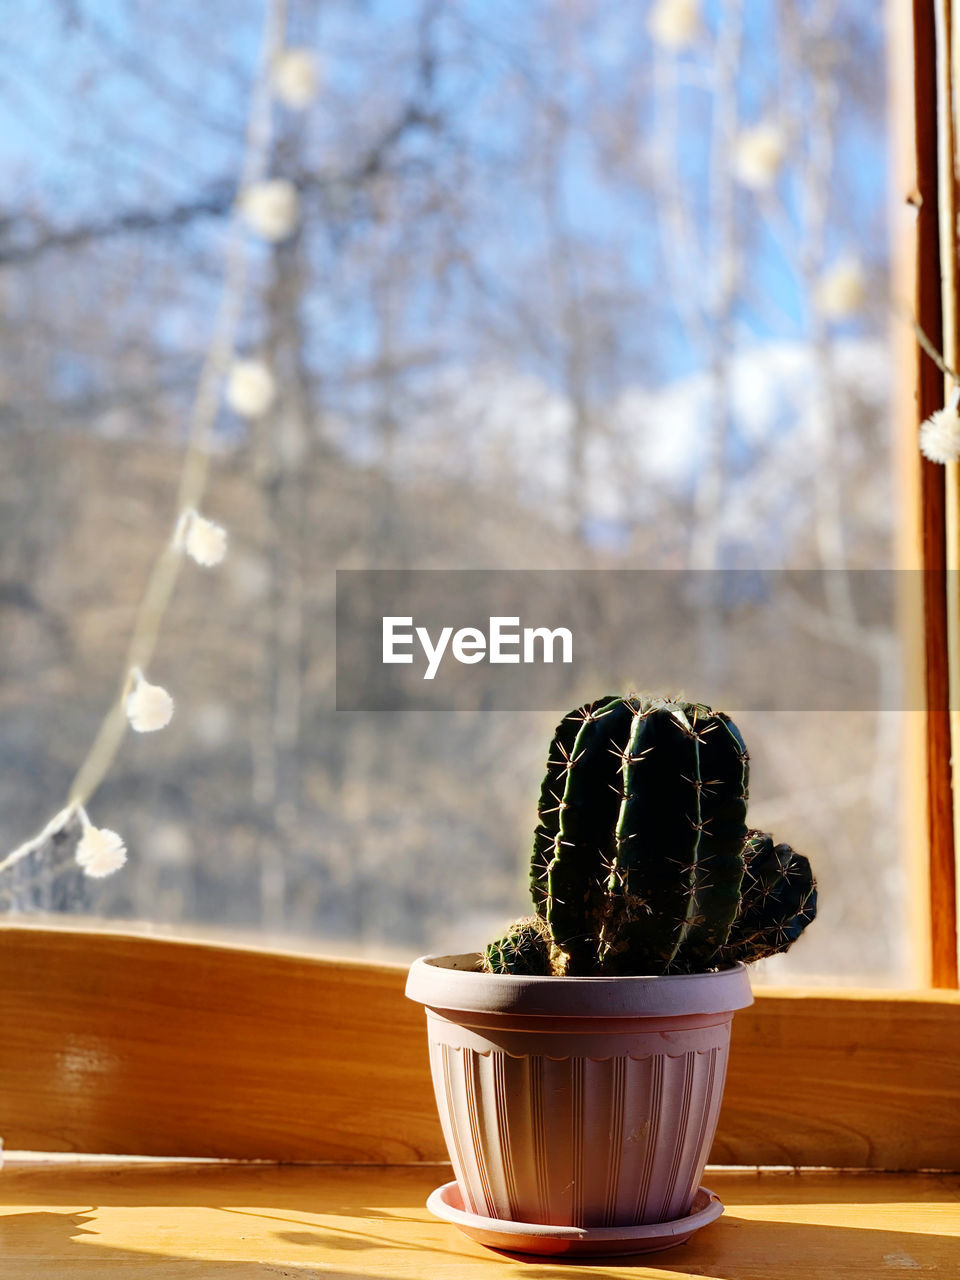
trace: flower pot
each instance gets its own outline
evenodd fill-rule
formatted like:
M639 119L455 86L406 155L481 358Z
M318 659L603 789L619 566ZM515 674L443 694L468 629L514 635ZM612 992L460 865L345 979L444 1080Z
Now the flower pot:
M406 989L408 997L426 1006L431 1066L439 1113L463 1211L478 1218L563 1228L610 1229L676 1222L690 1215L717 1123L725 1077L733 1012L753 1002L744 966L713 973L659 977L526 977L479 973L477 955L420 958L411 966Z

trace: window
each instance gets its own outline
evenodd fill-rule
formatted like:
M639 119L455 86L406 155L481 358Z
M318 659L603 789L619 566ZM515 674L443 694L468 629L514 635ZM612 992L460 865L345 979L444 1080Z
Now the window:
M210 481L202 511L230 531L229 555L216 570L186 565L145 676L173 692L177 712L163 733L130 734L88 808L93 822L122 834L131 856L121 874L92 882L73 863L73 839L46 844L0 882L10 913L60 912L397 958L480 943L525 905L525 865L547 737L560 711L348 712L334 710L334 568L825 570L842 575L901 568L916 514L914 425L892 415L896 369L911 379L914 341L902 318L901 224L888 195L895 183L886 68L895 40L866 6L704 5L700 24L663 23L649 5L410 3L296 7L297 43L323 51L318 93L303 66L282 86L263 172L283 185L244 215L262 234L243 242L247 275L232 348L246 362L212 424ZM10 849L58 810L117 685L143 584L171 528L194 390L214 325L259 38L257 6L215 5L201 31L188 5L68 19L54 3L10 19L0 145L18 195L0 240L8 334L2 403L0 708L4 718L0 830ZM823 886L818 927L762 976L773 980L909 986L925 961L925 858L916 746L930 748L939 976L948 982L953 853L944 788L950 716L887 702L880 677L870 706L804 711L745 708L739 718L754 755L752 820L809 853ZM921 138L921 325L942 345L935 271L935 132ZM923 464L928 567L945 524L942 469ZM943 403L940 373L922 366L921 417ZM896 669L913 641L887 619L887 661ZM926 635L945 652L944 603L929 599ZM270 237L294 188L300 213L286 238Z

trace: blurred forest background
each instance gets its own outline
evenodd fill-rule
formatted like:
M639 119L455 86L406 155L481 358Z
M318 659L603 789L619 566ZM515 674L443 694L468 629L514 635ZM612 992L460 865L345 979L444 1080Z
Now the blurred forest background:
M278 109L271 171L296 183L303 207L298 232L280 245L254 243L241 351L270 359L281 391L271 412L251 422L221 410L207 512L230 530L230 554L220 570L185 569L150 675L174 692L178 711L165 733L130 737L90 813L127 840L129 865L102 883L82 879L64 843L28 859L0 884L2 910L56 911L245 933L346 952L397 956L476 945L525 906L526 855L553 712L345 714L333 710L333 568L890 567L895 514L891 476L885 30L866 0L659 1L292 0L287 43L316 51L320 89L307 110ZM255 1L41 0L8 10L0 43L0 328L0 830L5 852L55 813L114 690L143 580L171 525L187 415L223 275L222 244L235 191L262 13ZM754 758L751 819L810 854L822 882L820 922L770 974L893 983L905 974L906 932L898 819L897 714L836 712L739 716ZM834 620L857 645L858 624L838 598Z

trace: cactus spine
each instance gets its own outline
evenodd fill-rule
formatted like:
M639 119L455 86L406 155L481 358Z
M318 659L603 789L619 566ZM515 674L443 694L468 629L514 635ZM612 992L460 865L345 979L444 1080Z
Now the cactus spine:
M553 738L541 795L531 863L531 890L537 917L519 922L485 951L483 967L492 972L550 972L558 974L656 974L700 971L766 955L790 946L816 912L816 892L808 861L784 845L774 847L771 838L747 830L748 755L740 732L728 717L700 704L663 699L609 696L574 710L562 720Z

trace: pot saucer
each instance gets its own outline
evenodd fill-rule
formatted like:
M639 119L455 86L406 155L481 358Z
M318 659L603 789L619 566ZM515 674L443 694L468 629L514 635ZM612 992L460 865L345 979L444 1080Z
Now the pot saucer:
M451 1181L433 1191L427 1201L427 1207L434 1215L459 1227L466 1235L480 1243L496 1249L523 1254L586 1256L636 1254L661 1250L683 1243L697 1230L718 1218L723 1213L723 1206L716 1194L702 1186L697 1189L689 1215L667 1222L633 1226L599 1227L552 1226L489 1218L466 1211L456 1181Z

